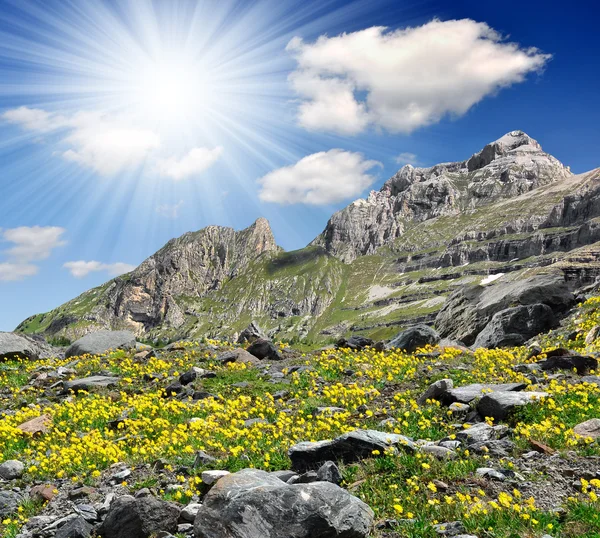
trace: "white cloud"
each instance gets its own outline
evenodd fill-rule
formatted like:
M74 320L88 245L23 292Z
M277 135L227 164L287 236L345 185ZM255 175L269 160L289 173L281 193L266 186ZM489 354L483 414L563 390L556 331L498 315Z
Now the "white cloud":
M395 159L396 163L403 165L410 164L414 166L420 165L416 154L408 152L403 152L398 155Z
M65 120L62 116L54 115L44 110L21 106L21 107L4 112L1 117L10 123L19 125L28 130L39 132L47 132L61 127L65 125Z
M66 262L63 267L68 269L73 276L77 278L82 278L93 272L105 272L112 276L118 276L122 274L127 273L135 269L135 266L121 262L111 264L107 264L96 261L85 261L81 260L77 261Z
M381 27L373 27L357 32L332 37L322 36L313 43L305 43L298 36L289 42L287 49L297 59L298 67L289 77L290 83L302 100L299 109L299 123L307 129L329 131L345 134L358 134L370 124L390 131L408 133L416 129L439 121L446 115L462 115L482 99L504 87L523 81L528 73L540 71L551 56L533 48L523 48L517 44L504 41L501 35L484 23L465 19L445 21L434 20L422 26L394 31Z
M333 149L326 152L321 152L310 155L300 160L295 164L272 171L259 180L261 187L260 197L262 201L286 204L302 203L314 205L321 205L334 203L358 196L362 191L372 184L375 178L368 173L374 166L382 166L379 162L371 160L365 160L361 154L346 151L339 149Z
M153 130L136 126L131 119L92 112L82 112L66 117L39 109L20 107L4 112L1 117L6 121L20 125L25 129L43 134L60 129L65 130L65 136L61 143L69 148L58 153L65 159L90 168L102 175L112 175L130 167L139 166L147 160L152 160L154 168L162 175L175 180L181 180L201 173L214 164L224 150L220 145L214 148L195 147L181 158L160 156L161 144L160 136Z
M65 228L55 227L44 227L38 226L28 227L25 226L16 228L4 230L2 236L4 240L15 245L4 252L6 255L13 260L20 262L38 261L48 258L54 248L65 245L65 241L60 238L65 233Z
M177 204L163 204L156 207L156 213L167 218L175 219L179 217L179 211L184 204L184 200L180 200Z
M29 276L32 276L38 273L39 267L32 264L23 264L6 262L2 262L0 265L0 282L13 281L19 281L24 279Z
M221 155L224 150L220 145L212 149L201 147L192 148L185 156L180 159L172 158L160 160L157 164L157 168L160 174L171 178L176 181L186 179L194 175L199 175L215 163Z
M10 243L14 245L2 251L7 259L5 262L0 262L0 281L18 281L38 273L39 267L32 262L44 260L49 257L54 249L67 243L62 239L65 229L58 227L44 227L38 226L28 227L24 226L10 229L0 230L0 241Z

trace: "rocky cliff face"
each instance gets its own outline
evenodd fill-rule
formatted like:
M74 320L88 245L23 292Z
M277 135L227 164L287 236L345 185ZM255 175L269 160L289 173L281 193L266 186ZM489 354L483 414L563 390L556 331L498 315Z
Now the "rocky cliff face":
M465 161L439 164L429 168L416 168L408 164L385 183L379 192L372 191L367 199L357 200L332 216L322 234L311 243L320 246L344 261L350 262L359 256L374 253L378 248L402 236L408 228L420 222L445 215L453 215L503 199L515 197L539 187L570 176L572 172L556 159L543 151L539 143L521 131L512 131L489 145Z
M55 333L67 326L79 323L83 332L99 327L126 328L140 335L160 325L178 328L185 322L185 315L178 301L179 296L202 297L210 291L219 289L225 281L241 272L254 260L264 254L282 250L276 244L268 220L260 218L246 230L238 231L226 227L210 226L197 232L191 232L170 241L161 249L147 259L131 273L116 278L100 288L95 289L67 304L64 315L56 312L50 312L52 320L47 328L49 332ZM78 315L78 305L86 306L83 316Z

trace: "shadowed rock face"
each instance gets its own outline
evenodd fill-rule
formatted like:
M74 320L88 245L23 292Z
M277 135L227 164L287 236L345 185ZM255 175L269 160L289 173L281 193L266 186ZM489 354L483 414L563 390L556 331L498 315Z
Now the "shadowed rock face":
M408 222L422 221L444 215L453 214L504 198L515 197L538 187L571 175L571 171L552 156L544 152L539 143L521 131L512 131L489 145L466 161L439 164L429 168L416 168L408 164L385 183L379 192L372 191L367 199L359 199L332 216L323 232L310 244L322 246L328 251L346 262L350 262L359 256L373 253L379 247L403 235Z

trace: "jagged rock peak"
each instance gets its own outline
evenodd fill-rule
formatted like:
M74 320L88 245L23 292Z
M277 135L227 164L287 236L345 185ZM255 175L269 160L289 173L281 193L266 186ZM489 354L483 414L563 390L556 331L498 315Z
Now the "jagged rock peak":
M358 256L373 253L379 247L400 237L411 224L449 214L454 214L503 199L513 198L541 186L572 175L569 169L552 156L544 152L540 144L522 131L517 130L506 134L466 160L439 164L425 168L406 165L385 183L379 192L372 191L366 200L357 200L331 217L324 232L311 243L320 246L348 263Z

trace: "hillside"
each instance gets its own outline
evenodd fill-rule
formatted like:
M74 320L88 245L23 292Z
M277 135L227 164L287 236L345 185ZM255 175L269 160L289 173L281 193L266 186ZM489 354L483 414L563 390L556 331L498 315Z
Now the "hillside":
M201 337L230 338L254 321L271 337L310 343L325 342L357 332L380 340L391 337L399 328L419 322L433 323L446 298L462 287L482 283L487 286L499 286L543 272L562 275L574 289L592 283L600 273L597 254L600 240L600 169L577 175L541 148L540 144L521 131L512 131L465 160L421 169L406 165L380 189L333 215L323 233L304 249L286 254L276 245L266 219L241 232L213 226L171 241L132 272L90 291L48 313L32 316L19 325L18 332L42 333L49 338L65 337L71 340L98 328L128 329L148 341Z

